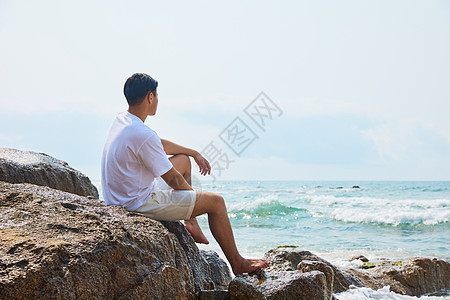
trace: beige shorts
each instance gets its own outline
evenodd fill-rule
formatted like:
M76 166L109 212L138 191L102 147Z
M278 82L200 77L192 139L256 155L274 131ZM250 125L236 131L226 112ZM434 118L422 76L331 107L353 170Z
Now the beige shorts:
M179 220L186 220L190 219L195 205L196 197L196 192L191 190L174 190L169 187L161 177L156 180L158 180L155 191L147 198L145 203L134 211L141 213L150 218L157 220L166 220L170 221Z

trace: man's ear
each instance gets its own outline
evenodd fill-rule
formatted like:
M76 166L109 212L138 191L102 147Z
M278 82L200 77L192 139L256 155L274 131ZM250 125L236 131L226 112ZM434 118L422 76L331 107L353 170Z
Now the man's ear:
M151 92L150 91L147 95L146 100L150 103L148 104L152 104L153 100L154 96L153 98L153 93Z

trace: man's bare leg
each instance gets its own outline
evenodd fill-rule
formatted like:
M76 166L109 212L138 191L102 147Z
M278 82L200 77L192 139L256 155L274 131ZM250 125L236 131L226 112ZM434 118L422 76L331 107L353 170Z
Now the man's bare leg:
M270 262L262 259L246 259L241 256L237 249L227 211L223 197L214 193L197 191L196 202L192 215L192 218L205 213L208 213L208 220L210 229L214 237L219 244L226 257L230 264L235 275L252 272L258 269L269 267Z
M169 159L174 167L185 179L190 186L192 186L191 175L191 165L189 157L185 155L181 154L182 155L175 155L169 158ZM194 241L198 243L209 244L208 240L202 231L195 217L194 217L189 220L185 220L184 224L186 228L190 233L194 239Z

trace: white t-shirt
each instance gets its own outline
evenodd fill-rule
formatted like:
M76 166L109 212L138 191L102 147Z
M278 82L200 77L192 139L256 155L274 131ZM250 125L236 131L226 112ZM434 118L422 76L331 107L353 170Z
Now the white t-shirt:
M122 206L132 211L140 207L154 190L156 183L156 178L164 174L172 168L172 165L165 153L160 139L156 133L142 122L140 118L128 112L122 112L117 115L109 130L106 142L103 150L102 163L102 184L103 198L107 205L117 205Z

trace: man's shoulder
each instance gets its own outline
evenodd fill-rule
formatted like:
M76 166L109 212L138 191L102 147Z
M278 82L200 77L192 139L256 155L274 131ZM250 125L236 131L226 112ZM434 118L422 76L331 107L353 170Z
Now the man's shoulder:
M144 124L141 120L126 112L118 114L112 127L112 132L116 132L111 135L115 141L117 143L130 146L135 149L139 149L144 143L158 143L159 138L156 132L148 126Z
M160 139L156 131L155 131L146 125L142 123L138 125L137 125L129 131L130 137L130 139L133 139L136 143L139 148L143 145L146 144L153 144L151 145L159 144L161 143Z
M136 124L136 128L144 134L153 136L153 135L157 136L157 135L156 131L151 128L145 124L143 123L139 123L141 124Z
M152 135L156 134L156 132L146 125L139 119L135 116L127 112L122 112L117 115L116 120L128 131L133 132L137 134L142 134L151 136Z
M144 142L147 140L151 140L155 138L158 136L156 132L149 127L144 124L136 124L128 126L127 130L126 135L128 135L130 139L134 139L138 141Z

